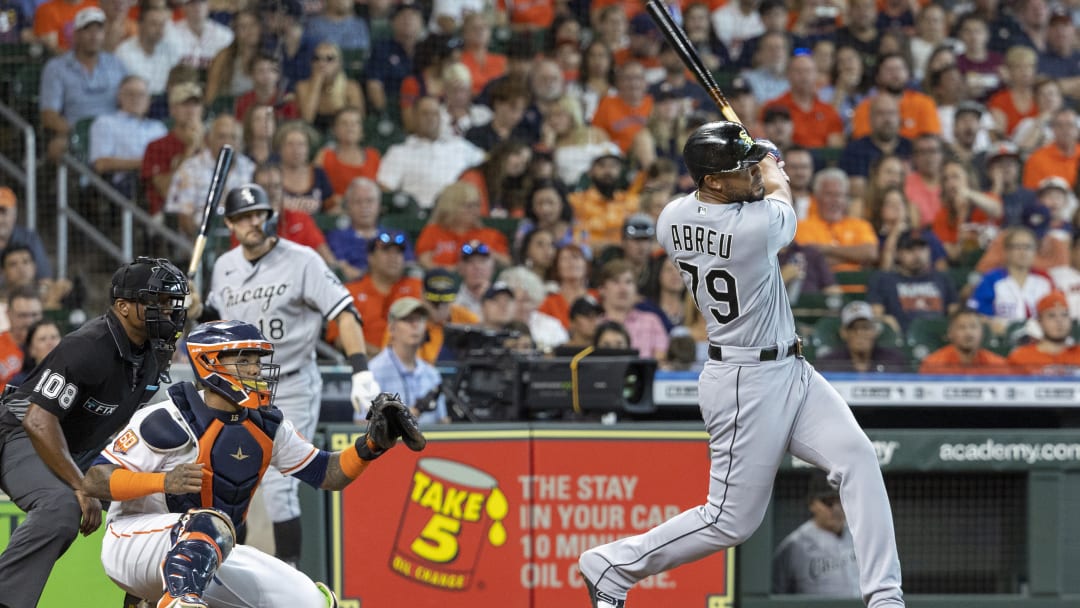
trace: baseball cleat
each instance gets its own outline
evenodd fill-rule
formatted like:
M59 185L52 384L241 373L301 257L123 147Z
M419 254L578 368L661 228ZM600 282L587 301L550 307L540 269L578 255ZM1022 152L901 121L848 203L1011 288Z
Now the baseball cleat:
M598 591L586 577L582 576L584 582L588 593L592 608L625 608L625 600L615 598L601 591Z
M321 582L315 582L316 587L325 598L327 603L327 608L337 608L338 604L336 596L333 591L329 589L327 585Z
M208 604L201 598L193 594L186 594L179 597L173 597L167 593L158 603L159 608L208 608Z

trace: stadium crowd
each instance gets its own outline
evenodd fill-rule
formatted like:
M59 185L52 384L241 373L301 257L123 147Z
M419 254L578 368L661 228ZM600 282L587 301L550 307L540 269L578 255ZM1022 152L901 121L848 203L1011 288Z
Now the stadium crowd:
M187 236L196 230L217 151L228 143L240 149L228 185L255 181L265 188L279 213L278 235L316 249L354 295L372 357L391 341L394 301L416 297L428 327L417 355L428 362L457 355L442 343L446 323L515 331L515 349L631 348L671 369L693 369L706 359L705 325L676 270L655 244L655 219L668 201L695 188L680 159L683 141L696 127L719 116L636 0L437 0L415 3L384 0L24 0L4 3L0 17L0 45L42 45L38 116L50 159L74 151L122 192ZM665 0L664 5L697 47L751 133L774 141L783 152L800 220L796 237L778 261L810 355L822 370L1019 374L1072 373L1080 367L1080 210L1077 203L1080 138L1076 103L1080 98L1079 2L1038 0ZM0 367L8 380L35 358L26 329L47 310L62 308L71 284L53 280L39 240L10 236L15 194L0 189L0 239L9 331L0 337ZM36 316L20 312L37 295Z

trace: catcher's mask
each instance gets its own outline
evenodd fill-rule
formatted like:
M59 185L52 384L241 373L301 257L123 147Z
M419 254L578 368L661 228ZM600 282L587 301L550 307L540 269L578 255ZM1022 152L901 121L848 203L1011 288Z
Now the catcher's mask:
M198 325L190 333L187 339L187 350L194 373L207 388L239 406L254 409L271 405L277 387L280 366L272 363L274 347L255 326L239 321L213 321Z

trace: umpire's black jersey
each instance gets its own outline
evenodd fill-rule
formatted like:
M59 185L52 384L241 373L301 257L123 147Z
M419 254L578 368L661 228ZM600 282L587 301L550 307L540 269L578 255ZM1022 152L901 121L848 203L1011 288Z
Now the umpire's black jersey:
M98 450L128 422L135 411L155 395L159 387L159 365L148 344L135 351L118 318L109 310L106 314L87 323L62 339L58 345L33 371L24 383L0 402L0 438L19 428L30 401L56 415L60 422L70 453Z

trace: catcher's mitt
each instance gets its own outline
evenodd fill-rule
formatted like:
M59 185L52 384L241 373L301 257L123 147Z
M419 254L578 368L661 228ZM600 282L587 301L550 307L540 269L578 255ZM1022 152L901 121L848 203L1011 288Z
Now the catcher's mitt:
M400 437L405 445L414 451L421 451L426 445L426 440L419 428L416 420L409 409L400 399L399 395L384 392L378 395L373 401L368 415L369 423L369 435L378 446L386 445L386 450L393 445L396 438ZM374 426L376 435L371 434Z

